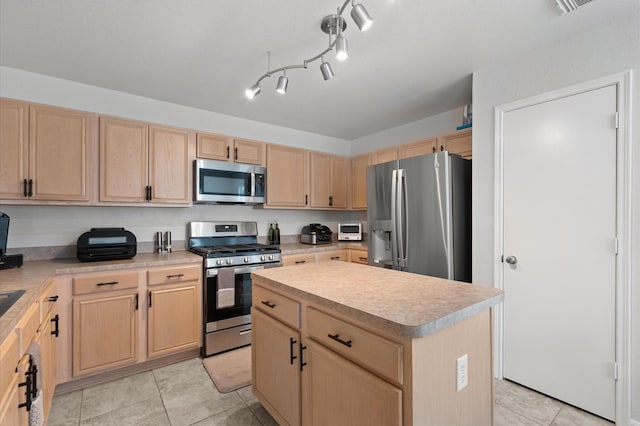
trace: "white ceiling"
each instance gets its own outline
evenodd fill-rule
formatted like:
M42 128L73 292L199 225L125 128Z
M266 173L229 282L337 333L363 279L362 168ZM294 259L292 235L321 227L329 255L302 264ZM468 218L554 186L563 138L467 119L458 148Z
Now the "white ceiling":
M350 5L345 11L350 58L338 64L331 52L327 57L336 73L332 80L323 81L316 61L306 70L290 70L288 94L280 95L275 92L277 75L262 81L262 93L252 101L246 99L243 91L267 70L267 51L272 51L271 68L299 63L328 47L328 36L318 28L323 17L336 11L344 0L183 0L0 0L0 65L94 85L225 114L350 140L456 108L471 102L472 71L549 42L560 43L572 33L591 28L625 13L638 5L638 0L596 0L569 14L560 16L553 0L360 0L375 20L371 30L361 33L349 18Z

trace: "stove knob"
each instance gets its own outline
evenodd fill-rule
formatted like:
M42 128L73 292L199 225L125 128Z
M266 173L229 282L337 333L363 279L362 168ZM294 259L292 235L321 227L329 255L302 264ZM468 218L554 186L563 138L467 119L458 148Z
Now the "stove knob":
M216 261L216 265L222 265L223 262L222 259L217 259Z
M244 263L248 263L250 262L250 258L248 257L244 257Z
M227 258L229 259L226 259L226 263L230 265L231 263L232 265L233 261L231 258Z
M273 255L269 255L269 260L274 260L274 256Z
M266 260L266 256L265 255L261 255L260 257L260 261L264 261Z

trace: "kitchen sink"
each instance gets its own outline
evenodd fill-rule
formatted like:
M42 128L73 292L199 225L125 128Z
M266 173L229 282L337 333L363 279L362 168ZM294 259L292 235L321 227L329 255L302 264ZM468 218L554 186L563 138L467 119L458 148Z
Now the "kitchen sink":
M0 292L0 316L2 316L25 292L25 290L16 290L14 291L6 291Z

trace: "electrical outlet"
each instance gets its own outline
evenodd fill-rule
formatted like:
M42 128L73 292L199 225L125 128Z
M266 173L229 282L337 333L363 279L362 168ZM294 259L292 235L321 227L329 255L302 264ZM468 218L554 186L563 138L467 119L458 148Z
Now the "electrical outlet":
M468 355L464 354L463 356L459 357L456 361L456 390L459 392L467 386L468 382Z

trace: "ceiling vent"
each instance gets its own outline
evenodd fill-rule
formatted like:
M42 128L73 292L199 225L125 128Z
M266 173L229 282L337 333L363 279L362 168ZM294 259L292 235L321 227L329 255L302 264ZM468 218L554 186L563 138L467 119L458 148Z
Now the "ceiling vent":
M565 14L575 10L580 7L592 1L593 0L555 0L556 3L561 13Z

